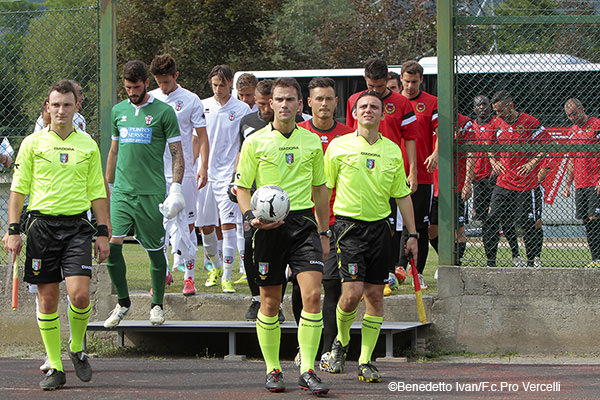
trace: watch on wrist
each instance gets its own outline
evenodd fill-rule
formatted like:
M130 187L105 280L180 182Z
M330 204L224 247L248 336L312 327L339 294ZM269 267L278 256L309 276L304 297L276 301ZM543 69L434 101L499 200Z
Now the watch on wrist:
M416 238L418 240L420 236L419 233L409 233L408 236L408 238Z
M325 236L329 238L333 237L332 236L332 231L330 230L325 231L319 232L320 237L321 236Z

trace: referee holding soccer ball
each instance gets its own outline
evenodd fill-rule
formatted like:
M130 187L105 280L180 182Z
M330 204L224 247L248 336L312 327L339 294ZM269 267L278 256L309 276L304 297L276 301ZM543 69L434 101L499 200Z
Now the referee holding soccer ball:
M69 81L63 80L53 85L50 90L47 108L52 119L49 126L26 137L21 144L16 160L8 207L9 230L3 239L5 249L17 257L22 249L19 221L25 195L29 195L26 258L24 281L38 285L39 308L37 314L38 324L51 367L39 386L45 390L59 389L65 384L66 379L61 359L61 346L60 323L57 311L59 296L59 284L64 278L70 302L68 310L71 336L68 353L79 379L86 382L91 380L92 374L87 355L83 350L83 343L91 308L89 293L90 279L92 271L92 236L96 233L95 253L100 264L109 255L108 204L102 172L100 154L97 145L89 135L73 126L73 116L78 109L76 89ZM86 216L91 205L98 224L97 233Z
M317 135L296 125L295 116L302 103L301 90L297 80L289 78L279 78L274 83L270 102L274 112L274 121L247 138L242 147L236 178L238 204L244 216L245 235L254 235L254 251L245 257L253 257L253 267L257 268L261 299L261 304L256 323L259 342L267 368L266 389L272 392L283 392L285 388L279 358L279 351L281 332L278 319L278 313L282 295L281 286L286 279L285 268L289 265L301 288L303 308L298 328L298 339L301 362L298 386L315 394L326 394L330 389L317 376L313 369L322 330L322 317L320 302L323 261L329 253L329 215L328 192L325 182L322 145ZM290 200L290 212L284 221L265 223L254 216L250 208L250 189L255 180L258 188L268 184L280 186L288 193ZM311 209L314 205L316 212L316 220Z

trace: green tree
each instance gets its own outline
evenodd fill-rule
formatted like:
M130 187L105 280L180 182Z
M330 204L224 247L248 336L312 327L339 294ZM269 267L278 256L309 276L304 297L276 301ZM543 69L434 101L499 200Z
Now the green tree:
M161 0L150 2L143 0L131 0L119 7L118 22L118 59L119 69L128 60L137 58L149 64L155 55L168 52L176 59L181 76L180 80L186 87L202 96L212 95L207 80L208 73L215 64L229 64L233 70L242 69L263 69L269 65L267 55L271 50L265 34L272 15L280 9L280 2L273 0L243 0L236 2L221 0Z
M86 118L89 133L93 134L97 132L97 105L95 101L98 97L98 42L97 9L86 6L91 1L79 2L82 8L62 8L72 2L55 1L51 3L60 9L47 8L39 11L30 22L28 31L23 40L23 47L17 65L20 71L16 78L23 92L24 107L31 120L35 121L51 84L61 79L72 79L78 81L85 90L88 101L84 102L80 111Z
M37 10L38 6L26 1L17 1L19 2L0 3L0 29L1 33L0 48L0 92L0 126L3 130L2 136L7 135L11 136L24 134L29 124L25 107L27 97L19 83L18 77L20 73L18 62L23 49L24 37L28 31L30 22L34 15L33 11Z
M275 15L269 29L269 40L272 44L270 58L276 68L292 68L296 69L327 68L329 65L325 57L326 51L319 35L319 30L323 25L333 21L343 20L355 12L354 4L345 0L317 0L313 1L299 0L286 0L283 5L281 12Z
M383 58L390 64L399 64L409 58L419 58L423 56L435 54L436 43L435 10L435 3L416 0L408 0L400 2L393 0L382 0L375 2L366 2L358 0L352 0L355 11L342 18L329 20L318 29L327 64L333 67L360 67L367 58L375 56Z

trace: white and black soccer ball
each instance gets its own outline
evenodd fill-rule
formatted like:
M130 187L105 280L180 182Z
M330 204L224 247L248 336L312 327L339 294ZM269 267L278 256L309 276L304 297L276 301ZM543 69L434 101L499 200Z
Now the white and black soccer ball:
M274 185L266 185L257 189L252 196L251 201L251 209L255 216L264 222L273 222L283 220L288 215L290 208L290 200L288 195L281 187Z

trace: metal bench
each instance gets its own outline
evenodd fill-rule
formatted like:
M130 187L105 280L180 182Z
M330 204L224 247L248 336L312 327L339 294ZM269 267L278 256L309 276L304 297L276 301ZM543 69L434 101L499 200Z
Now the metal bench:
M120 348L124 345L125 332L170 332L203 332L228 333L228 342L229 356L236 356L236 333L251 333L256 331L256 323L252 321L173 321L167 320L163 325L151 325L148 320L123 320L117 327L108 329L103 326L103 322L89 322L87 331L116 331L118 336L117 343ZM417 332L419 328L429 325L430 323L423 324L419 322L393 322L383 321L380 334L385 335L386 358L393 358L393 334L404 332L411 332L411 347L415 350L417 341ZM280 325L282 332L297 332L297 326L295 322L285 322ZM352 323L351 333L360 333L363 324L359 321Z

